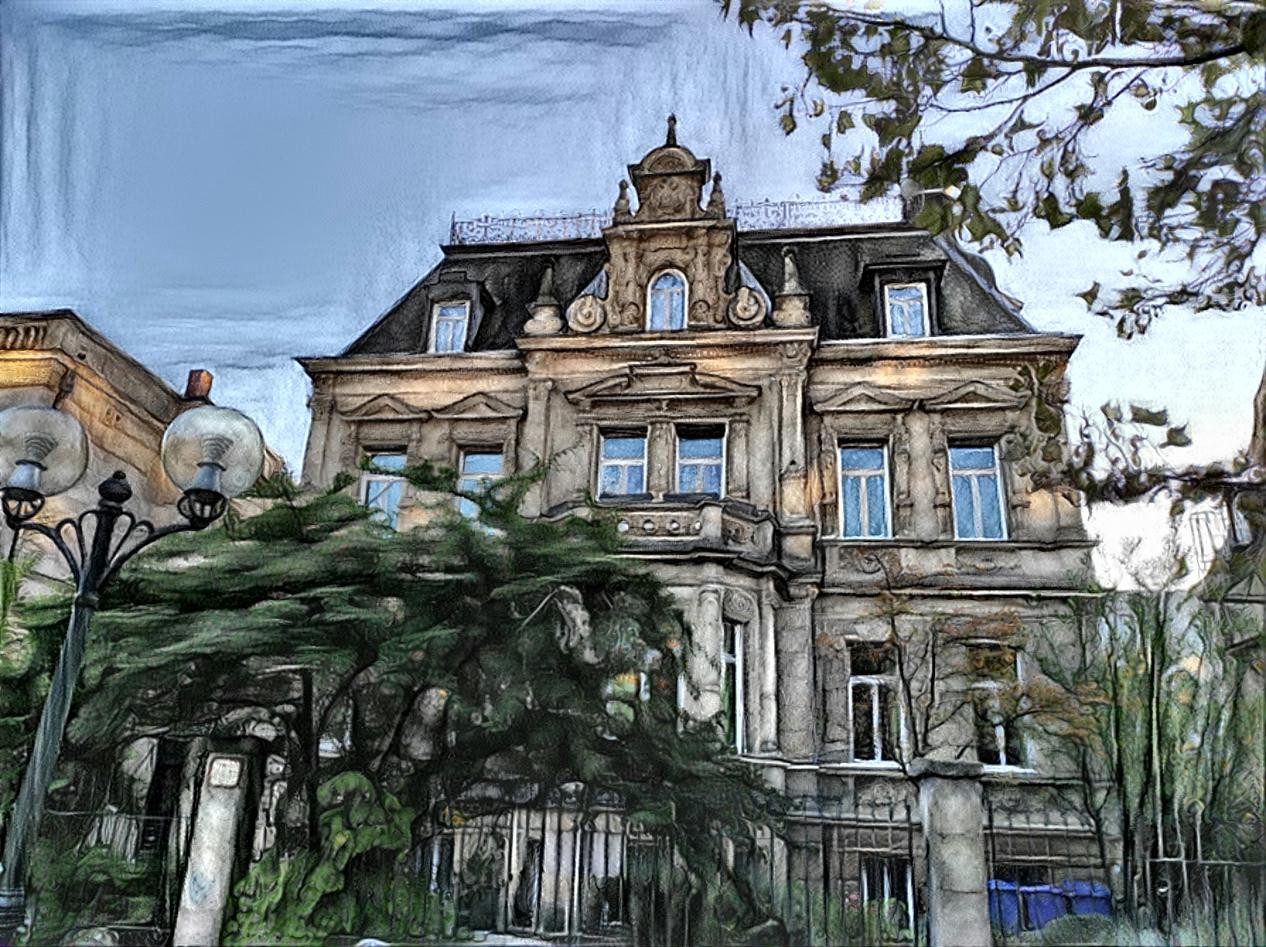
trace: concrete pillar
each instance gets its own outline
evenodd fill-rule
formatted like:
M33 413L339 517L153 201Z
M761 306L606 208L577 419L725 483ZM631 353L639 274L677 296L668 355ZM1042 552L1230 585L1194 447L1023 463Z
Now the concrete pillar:
M912 764L910 774L918 787L921 819L928 850L927 877L927 911L930 947L990 947L992 939L989 921L986 883L987 865L982 810L981 764L972 762L919 759Z
M519 471L529 470L536 462L549 462L549 429L550 395L554 383L549 380L534 380L529 383L526 412L523 422L524 435L520 442L517 461ZM525 495L523 502L523 515L530 517L538 516L549 504L544 495L545 481L540 481L531 485Z
M758 613L760 628L760 655L759 659L760 681L759 693L760 721L758 748L761 753L775 752L778 748L778 667L776 618L773 600L763 596Z
M705 587L700 590L696 608L696 616L692 626L694 653L693 672L695 684L700 688L698 708L700 717L707 719L721 712L722 668L721 654L724 640L724 631L722 623L722 589L714 587Z
M908 445L908 463L906 488L911 508L909 519L915 538L926 541L937 539L941 532L934 504L939 492L933 454L931 423L928 413L914 409L905 418L905 428Z
M810 759L816 748L816 711L814 693L812 597L807 595L779 609L777 615L778 707L778 730L781 753L785 758L802 761ZM813 792L812 779L803 779L807 774L796 773L788 775L787 788L791 795Z
M252 759L246 755L213 752L208 756L194 822L188 860L172 942L179 947L197 947L220 944L225 912L244 833L249 830L247 812L251 802L251 784L255 777Z

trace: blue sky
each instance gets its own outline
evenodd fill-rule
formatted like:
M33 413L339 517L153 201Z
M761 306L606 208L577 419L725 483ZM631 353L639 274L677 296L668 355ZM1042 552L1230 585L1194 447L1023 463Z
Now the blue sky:
M306 435L305 381L292 356L337 352L435 263L452 215L609 207L626 165L662 139L664 115L677 112L681 140L722 170L729 199L812 197L819 156L815 130L784 138L772 107L784 83L798 81L798 62L768 32L749 38L705 0L628 3L338 3L255 0L3 0L0 11L0 309L70 306L178 388L193 366L214 371L216 399L254 414L272 444L297 467ZM994 260L1003 288L1026 301L1025 316L1038 327L1086 334L1072 371L1074 401L1093 409L1110 397L1167 404L1175 417L1189 420L1197 443L1184 458L1229 456L1248 439L1252 398L1266 350L1261 310L1197 318L1166 315L1143 340L1122 344L1074 295L1095 280L1110 286L1134 260L1130 250L1102 243L1089 226L1075 225L1055 235L1033 232L1021 261ZM1166 115L1135 110L1103 124L1104 160L1129 159L1123 148L1175 134ZM1139 511L1102 520L1112 535L1158 528L1155 517Z

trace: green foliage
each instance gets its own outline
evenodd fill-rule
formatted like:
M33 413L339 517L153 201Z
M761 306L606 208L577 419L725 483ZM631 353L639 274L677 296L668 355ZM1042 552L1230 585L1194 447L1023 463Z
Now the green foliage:
M1143 279L1103 298L1097 290L1087 304L1114 321L1123 337L1144 331L1164 305L1227 309L1266 302L1266 279L1258 257L1266 232L1266 86L1263 82L1266 17L1260 3L1153 3L1134 0L989 0L946 6L938 17L898 5L891 9L800 0L717 0L749 32L762 22L799 50L807 78L776 104L782 129L788 134L821 116L827 125L819 186L825 191L850 181L862 184L862 200L885 193L902 181L933 192L955 185L965 193L916 220L933 231L962 232L985 247L1019 253L1021 231L1035 219L1057 229L1078 220L1092 221L1105 239L1148 242L1152 249L1178 248L1192 264L1179 280ZM1143 174L1094 172L1091 132L1110 112L1155 111L1162 101L1169 102L1188 139L1176 150L1155 153L1143 161ZM868 131L845 135L859 112ZM978 181L981 191L969 199L964 184Z
M100 759L142 734L236 733L246 720L266 723L276 735L269 750L290 762L279 849L243 883L234 937L246 943L276 930L284 940L302 941L375 923L366 906L391 887L398 861L471 793L531 806L565 793L583 809L600 793L618 797L641 826L664 833L687 866L713 871L726 837L745 837L755 823L777 817L778 797L721 741L714 723L682 720L676 706L676 682L689 648L689 630L658 580L627 557L613 522L596 510L556 520L524 519L517 508L538 474L504 480L488 493L462 493L480 512L476 520L455 513L455 474L423 466L404 471L419 496L436 498L419 527L393 533L340 493L309 496L276 484L267 510L194 535L175 537L137 558L109 591L94 624L79 701L68 726L70 761ZM48 606L30 613L31 625L54 629L66 613ZM347 747L339 759L320 759L316 748L322 737ZM644 674L647 688L624 685Z

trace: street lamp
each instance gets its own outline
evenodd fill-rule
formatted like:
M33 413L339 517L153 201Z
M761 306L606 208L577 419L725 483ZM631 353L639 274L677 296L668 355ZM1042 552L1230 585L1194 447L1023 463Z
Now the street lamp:
M26 405L0 410L0 509L14 536L8 553L11 560L23 530L44 536L64 558L75 584L75 596L66 634L37 729L35 743L8 823L0 872L0 942L7 942L25 919L26 901L24 883L28 843L36 838L46 796L55 768L92 617L103 587L133 555L166 535L203 529L224 514L228 501L256 482L262 470L264 450L262 434L252 420L234 409L205 405L180 413L163 434L160 453L166 474L183 493L176 507L185 521L159 528L123 508L133 492L121 470L100 484L98 505L52 525L33 521L48 497L64 492L80 480L87 466L89 443L77 419L53 407Z

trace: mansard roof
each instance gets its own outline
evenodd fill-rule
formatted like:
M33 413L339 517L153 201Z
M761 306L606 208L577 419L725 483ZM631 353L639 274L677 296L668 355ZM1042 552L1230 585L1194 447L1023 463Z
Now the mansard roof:
M883 337L873 299L873 273L883 270L900 272L934 269L940 272L938 335L1021 334L1035 331L1020 316L1018 304L999 289L987 262L950 239L902 225L880 225L863 227L737 232L738 258L772 298L782 283L784 249L793 250L802 282L809 294L809 309L823 341ZM442 284L477 283L482 289L482 316L468 347L473 351L511 350L529 317L528 306L536 296L546 267L554 265L554 292L564 307L597 277L608 257L601 238L509 244L445 245L443 259L342 353L346 355L411 354L425 350L427 322L432 302L439 301Z

